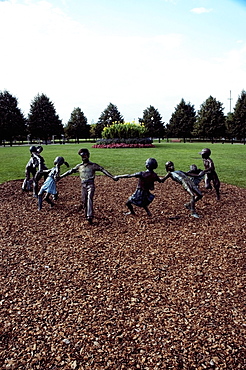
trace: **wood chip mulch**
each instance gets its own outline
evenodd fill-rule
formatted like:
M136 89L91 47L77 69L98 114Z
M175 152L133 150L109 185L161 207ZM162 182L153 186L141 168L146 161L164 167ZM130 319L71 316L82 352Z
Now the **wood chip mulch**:
M135 207L136 216L125 216L125 202L135 189L137 179L121 179L117 183L104 176L97 176L94 202L95 214L93 225L89 225L79 210L80 198L80 181L78 177L69 176L58 183L59 197L52 209L44 202L42 211L37 210L37 200L29 193L21 193L21 180L11 181L0 185L1 279L0 315L0 369L27 369L136 370L174 369L199 370L227 370L246 369L246 298L245 292L246 206L246 190L225 184L221 185L221 200L217 202L214 190L207 191L200 185L205 197L197 203L197 211L201 218L192 218L183 204L190 200L181 186L169 180L164 184L157 184L154 193L156 197L150 207L153 216L148 217L143 209Z

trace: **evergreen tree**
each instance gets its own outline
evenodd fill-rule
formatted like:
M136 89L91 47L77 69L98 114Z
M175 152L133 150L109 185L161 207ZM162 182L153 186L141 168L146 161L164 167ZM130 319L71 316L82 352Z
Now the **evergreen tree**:
M86 139L89 138L90 132L90 127L87 123L87 119L84 114L79 107L78 108L74 108L74 109L68 122L67 125L64 130L65 130L65 134L70 138L75 138L75 142L79 143L79 138L84 139L82 138Z
M225 116L223 112L224 108L223 108L221 103L211 96L201 105L199 112L198 110L197 119L194 128L193 135L204 139L209 138L213 142L217 138L224 137L226 128L225 123Z
M104 127L109 126L114 123L123 123L124 121L123 117L118 110L117 106L110 103L106 109L102 112L96 125L96 128L95 133L96 137L101 137L102 135L102 131Z
M151 107L145 109L143 112L143 118L139 118L139 122L146 128L146 136L148 136L152 138L159 138L159 142L164 135L165 131L164 126L162 122L162 118L159 113L157 109L156 110L153 106L149 106Z
M243 90L241 94L238 98L237 102L234 109L233 118L233 130L232 128L233 137L235 137L239 140L243 140L245 145L246 135L246 92Z
M7 91L6 90L0 93L0 143L2 144L3 140L9 141L11 146L14 139L19 139L24 140L26 133L26 119L21 111L18 107L18 100Z
M57 114L53 104L46 95L42 94L40 95L38 94L34 99L31 104L30 111L28 117L28 129L31 136L33 138L44 140L47 145L48 139L51 139L53 135L60 137L64 133L64 129L62 123Z
M183 138L183 139L185 143L187 137L191 138L192 136L192 131L193 131L196 120L196 113L193 105L190 104L185 102L182 98L181 101L177 106L174 113L172 114L168 127L168 132L169 136L173 136L179 138Z

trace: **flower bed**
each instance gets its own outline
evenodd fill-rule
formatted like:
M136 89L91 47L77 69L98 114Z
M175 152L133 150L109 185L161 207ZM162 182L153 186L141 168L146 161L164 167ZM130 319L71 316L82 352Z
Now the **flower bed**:
M113 143L111 144L96 144L91 147L94 148L153 148L156 147L152 144L136 144L118 143Z
M116 138L112 139L101 139L96 142L93 146L93 148L151 148L155 147L151 138Z

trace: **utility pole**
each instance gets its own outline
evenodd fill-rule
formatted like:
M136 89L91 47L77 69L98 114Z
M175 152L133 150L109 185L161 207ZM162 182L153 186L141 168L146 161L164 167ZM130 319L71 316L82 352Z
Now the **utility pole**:
M231 94L231 89L230 92L230 98L227 99L230 100L230 114L231 112L231 99L232 101Z

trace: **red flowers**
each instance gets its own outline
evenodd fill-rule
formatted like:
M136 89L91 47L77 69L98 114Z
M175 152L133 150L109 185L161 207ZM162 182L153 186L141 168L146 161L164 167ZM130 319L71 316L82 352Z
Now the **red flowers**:
M96 148L153 148L156 147L152 144L135 144L117 143L113 143L111 144L96 144L91 147Z

